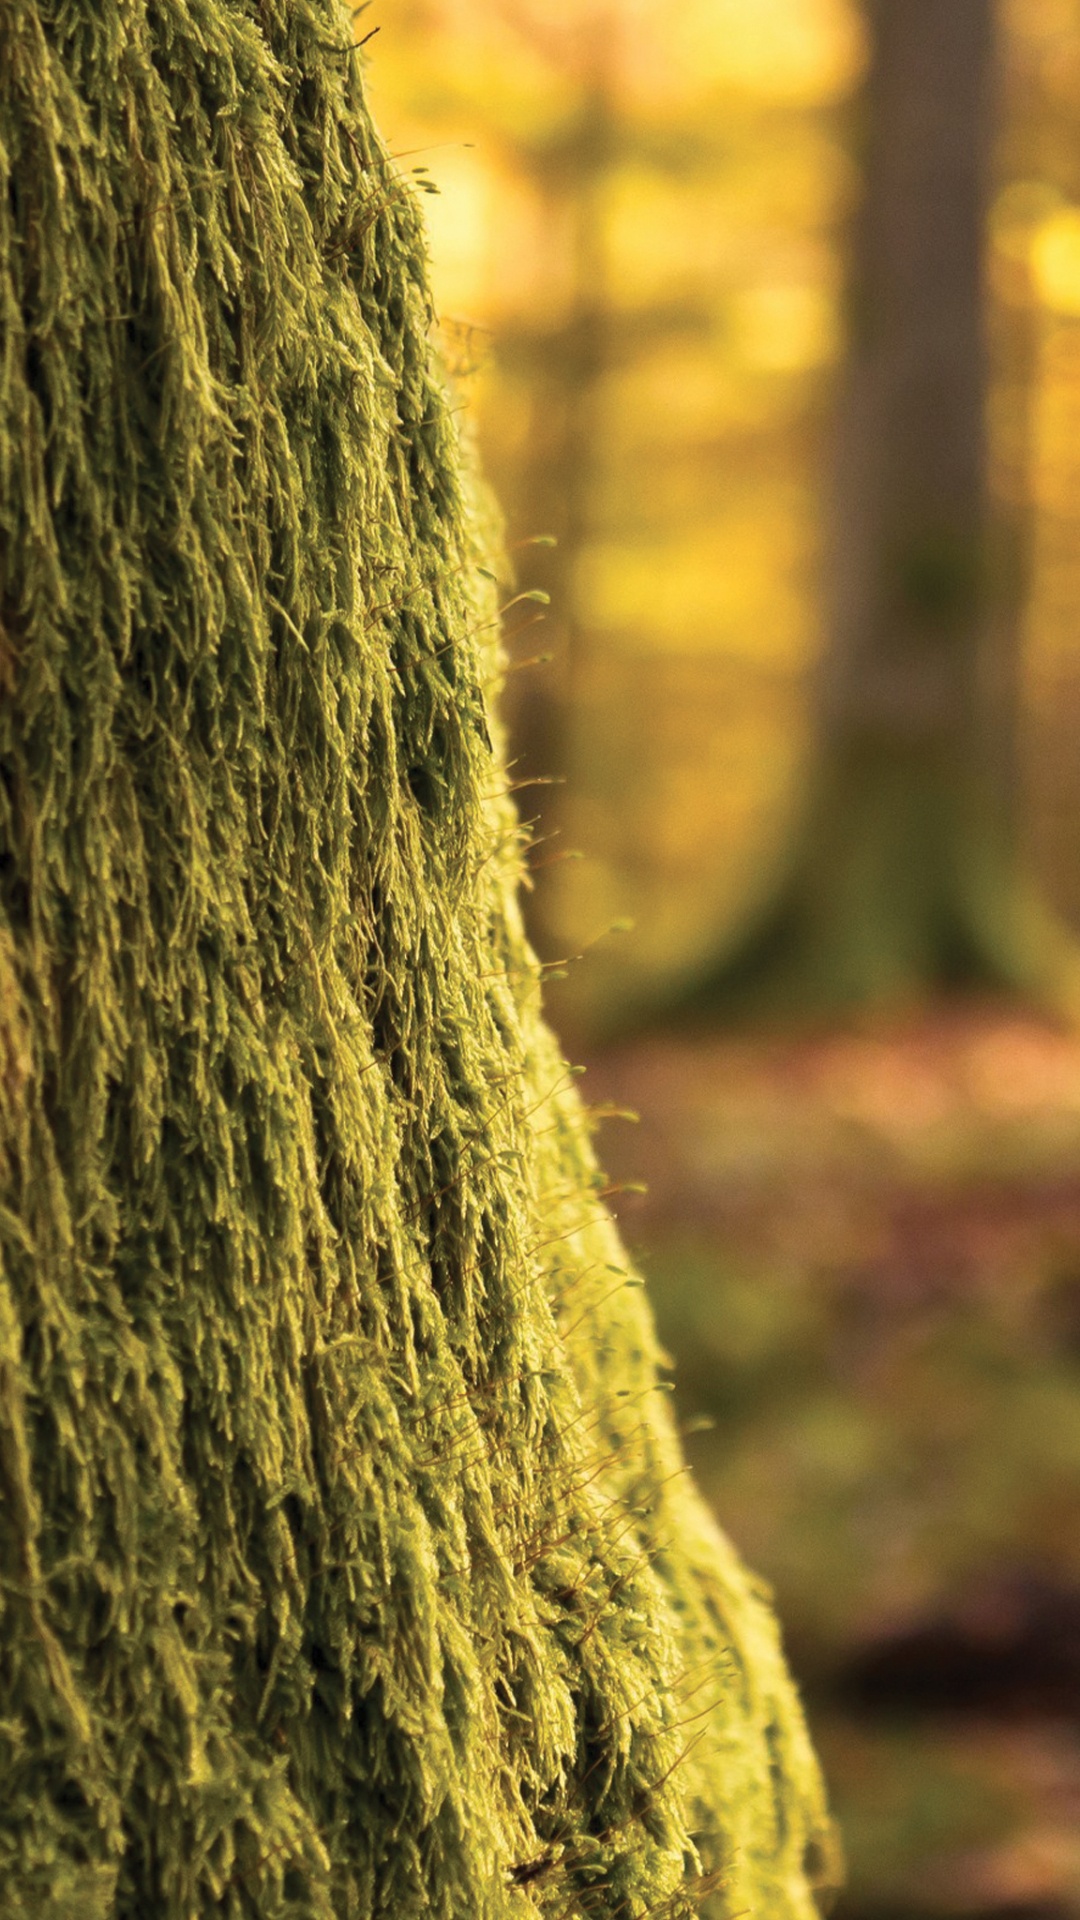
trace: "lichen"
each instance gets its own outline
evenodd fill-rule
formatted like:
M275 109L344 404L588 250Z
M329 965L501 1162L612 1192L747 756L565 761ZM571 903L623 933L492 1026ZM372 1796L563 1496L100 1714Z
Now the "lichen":
M516 914L519 843L490 696L499 669L482 512L431 355L423 230L415 201L372 129L347 19L333 0L0 0L0 1754L0 1907L11 1920L411 1920L739 1913L805 1917L828 1842L818 1777L767 1607L685 1482L647 1311L605 1208L582 1109L539 1008L538 972Z

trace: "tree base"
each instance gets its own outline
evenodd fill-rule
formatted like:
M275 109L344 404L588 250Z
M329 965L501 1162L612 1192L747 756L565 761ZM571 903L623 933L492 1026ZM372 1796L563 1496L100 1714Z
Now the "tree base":
M1080 946L1023 869L1012 836L982 785L950 765L944 749L876 741L847 751L821 776L777 888L766 908L740 928L717 965L678 1001L681 1018L818 1018L895 1012L934 995L1000 995L1021 1000L1070 1023L1080 1020Z

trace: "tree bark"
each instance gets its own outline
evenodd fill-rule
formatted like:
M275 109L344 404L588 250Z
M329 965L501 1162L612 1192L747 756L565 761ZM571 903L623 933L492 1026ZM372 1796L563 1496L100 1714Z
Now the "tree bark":
M649 1317L605 1208L584 1117L538 1006L537 969L519 927L514 827L497 724L485 701L496 672L484 546L445 394L429 363L423 236L415 202L370 126L347 16L330 0L0 0L0 1883L0 1910L12 1920L447 1920L741 1911L805 1920L831 1867L820 1783L768 1607L686 1483Z

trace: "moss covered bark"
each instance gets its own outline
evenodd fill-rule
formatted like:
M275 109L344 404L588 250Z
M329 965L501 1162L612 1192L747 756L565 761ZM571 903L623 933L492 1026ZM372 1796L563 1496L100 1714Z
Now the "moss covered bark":
M346 19L329 0L0 0L0 1779L0 1909L12 1920L350 1920L751 1912L804 1919L830 1858L818 1779L767 1607L681 1473L647 1309L605 1211L582 1112L549 1033L515 903L517 844L490 715L492 609L448 406L429 365L423 240L415 206L371 129Z

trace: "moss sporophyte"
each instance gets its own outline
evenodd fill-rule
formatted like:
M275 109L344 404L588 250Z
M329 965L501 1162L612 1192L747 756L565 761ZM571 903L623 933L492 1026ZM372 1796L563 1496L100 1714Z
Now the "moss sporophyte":
M328 0L0 0L0 1476L0 1907L7 1920L375 1920L712 1914L808 1915L831 1856L819 1780L769 1611L682 1473L648 1312L601 1199L582 1109L539 1008L538 976L515 906L519 847L490 694L499 674L488 510L430 356L424 240L416 199L371 128L348 17Z

